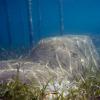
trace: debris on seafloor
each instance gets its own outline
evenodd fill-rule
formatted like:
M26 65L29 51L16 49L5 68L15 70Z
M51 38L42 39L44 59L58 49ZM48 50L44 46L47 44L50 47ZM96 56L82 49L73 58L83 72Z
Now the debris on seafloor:
M21 59L6 61L1 61L0 64L0 80L7 80L15 76L16 73L15 72L19 67L19 71L20 75L19 74L20 80L21 80L25 82L34 80L36 84L38 83L39 85L44 84L46 84L47 81L53 79L55 80L54 83L58 84L57 82L61 81L65 81L62 87L66 86L65 82L66 83L73 80L73 77L77 76L83 73L84 70L85 72L85 69L89 69L93 71L97 70L99 68L98 66L98 62L99 58L95 48L93 44L91 39L87 36L64 36L60 37L53 37L44 39L39 42L36 48L32 49L29 55L28 54L26 59L24 59L24 58L20 60ZM50 83L49 85L51 86ZM68 84L66 85L69 86ZM73 83L72 81L71 83Z

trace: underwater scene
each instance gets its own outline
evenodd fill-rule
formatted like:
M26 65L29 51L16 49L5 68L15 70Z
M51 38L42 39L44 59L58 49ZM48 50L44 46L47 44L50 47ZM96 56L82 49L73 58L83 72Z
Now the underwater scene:
M100 100L100 0L0 0L0 100Z

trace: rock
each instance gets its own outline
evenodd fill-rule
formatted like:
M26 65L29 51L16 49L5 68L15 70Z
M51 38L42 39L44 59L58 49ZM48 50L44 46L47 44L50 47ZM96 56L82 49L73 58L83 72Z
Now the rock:
M99 58L95 48L93 44L91 39L87 36L64 36L62 37L53 37L44 39L40 41L35 49L33 49L28 58L29 59L31 59L31 61L39 63L43 63L44 65L48 63L48 66L52 68L59 67L61 67L65 69L70 73L75 73L80 72L84 69L90 67L94 69L92 70L98 69L98 60Z

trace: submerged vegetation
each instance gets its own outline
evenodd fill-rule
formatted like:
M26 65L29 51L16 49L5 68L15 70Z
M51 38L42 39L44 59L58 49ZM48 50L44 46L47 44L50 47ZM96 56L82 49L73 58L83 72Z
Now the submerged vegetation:
M66 88L66 92L65 90L61 90L60 92L59 87L63 86L61 85L63 81L61 82L56 83L58 84L52 84L54 83L52 79L49 80L45 85L43 84L42 86L38 86L33 84L34 82L30 83L32 84L27 84L20 81L19 79L19 75L18 75L19 73L17 72L16 78L12 79L8 80L10 81L5 82L1 82L0 85L0 100L100 100L100 71L96 71L96 72L86 70L82 76L81 74L79 79L79 77L74 79L74 84L70 86L67 86L63 87ZM53 88L53 91L49 91L48 88L49 85L49 89L52 88ZM70 84L72 84L71 82Z

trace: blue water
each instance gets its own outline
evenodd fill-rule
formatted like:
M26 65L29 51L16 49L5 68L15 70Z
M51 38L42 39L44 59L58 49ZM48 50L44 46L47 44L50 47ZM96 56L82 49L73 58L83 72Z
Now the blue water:
M30 45L29 35L30 31L29 19L28 12L28 0L0 0L0 47L4 48L8 48L10 47L12 48L29 47ZM93 39L96 46L97 45L99 48L100 39L99 41L100 29L100 0L62 0L63 7L63 11L62 16L64 20L63 19L64 30L63 35L66 34L73 34L88 35L92 36ZM60 23L60 19L61 21L60 15L59 0L32 0L32 15L33 23L32 21L33 26L32 28L33 34L33 38L32 36L33 42L34 43L45 37L53 36L62 35L60 31L61 26ZM11 36L10 35L11 40L9 40L9 33Z

